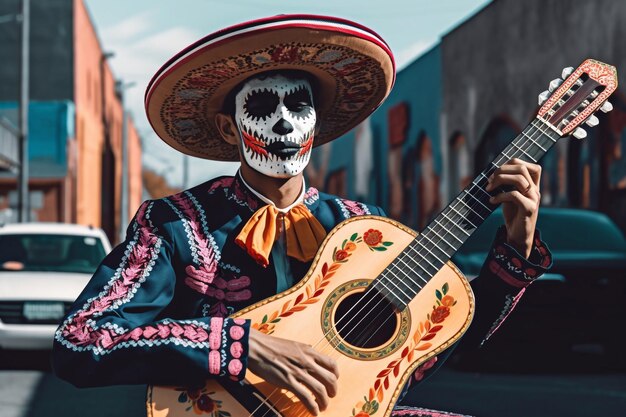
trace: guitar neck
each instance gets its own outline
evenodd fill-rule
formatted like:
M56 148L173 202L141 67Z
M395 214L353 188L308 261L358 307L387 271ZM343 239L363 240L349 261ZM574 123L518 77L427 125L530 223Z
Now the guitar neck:
M399 308L404 308L419 291L460 248L463 244L494 210L497 206L488 202L492 194L484 190L488 179L497 168L514 158L534 163L538 162L543 156L560 138L559 132L540 118L536 118L447 206L439 213L421 233L377 278L376 287Z

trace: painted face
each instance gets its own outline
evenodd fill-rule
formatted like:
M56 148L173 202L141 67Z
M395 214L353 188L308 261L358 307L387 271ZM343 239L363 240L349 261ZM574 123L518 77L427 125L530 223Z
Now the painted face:
M242 89L235 97L235 117L242 142L242 150L245 160L253 169L267 176L278 178L288 178L301 173L309 161L313 143L316 115L313 105L311 84L305 79L290 79L278 74L263 79L254 78L245 83Z

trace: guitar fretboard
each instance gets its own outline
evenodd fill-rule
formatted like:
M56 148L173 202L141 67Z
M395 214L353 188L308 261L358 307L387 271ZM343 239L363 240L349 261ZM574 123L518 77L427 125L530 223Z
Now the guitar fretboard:
M454 254L472 234L497 207L489 202L490 197L501 190L496 190L489 193L485 189L489 178L497 168L514 158L535 163L558 141L561 135L541 119L536 118L464 189L460 192L458 196L432 220L429 224L380 275L374 282L374 287L393 303L398 309L403 309Z

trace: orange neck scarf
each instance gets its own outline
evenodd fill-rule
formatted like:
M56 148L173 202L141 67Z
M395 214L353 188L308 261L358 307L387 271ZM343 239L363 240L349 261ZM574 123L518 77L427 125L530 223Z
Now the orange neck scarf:
M273 245L278 235L277 230L281 228L283 220L286 233L287 255L304 262L312 261L326 235L326 231L304 204L298 204L290 209L287 213L281 213L272 205L267 205L257 210L248 221L234 241L260 264L264 267L269 266L269 256Z

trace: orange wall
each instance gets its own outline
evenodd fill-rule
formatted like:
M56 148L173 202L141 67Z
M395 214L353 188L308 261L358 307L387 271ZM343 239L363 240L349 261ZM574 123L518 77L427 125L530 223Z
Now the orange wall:
M74 85L75 91L77 142L77 206L76 217L77 223L101 226L101 201L100 197L102 166L102 155L104 138L101 111L101 86L102 76L100 66L102 53L96 33L82 0L74 0L74 64L75 76Z
M110 68L104 54L92 21L82 0L74 0L75 90L78 159L77 164L77 223L103 226L101 209L103 198L113 202L115 208L113 222L115 238L120 227L122 157L122 136L123 116L121 103L115 89L115 77ZM129 220L140 203L142 193L141 172L141 148L138 134L133 123L128 124L129 198ZM105 148L105 140L103 117L103 104L109 128L109 138L114 160L113 172L107 173L107 167L103 166L102 155ZM103 194L102 183L103 175L113 177L113 195L108 196Z
M143 200L142 164L141 160L142 156L142 151L140 138L135 127L133 119L129 117L128 122L128 169L129 181L128 183L129 199L128 209L129 207L128 219L131 219Z

